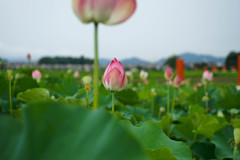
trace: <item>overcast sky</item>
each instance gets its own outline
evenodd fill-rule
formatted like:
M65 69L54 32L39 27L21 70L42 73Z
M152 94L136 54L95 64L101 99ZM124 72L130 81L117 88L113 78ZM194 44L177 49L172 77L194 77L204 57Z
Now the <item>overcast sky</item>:
M226 56L231 50L240 51L240 0L137 0L137 9L133 16L126 22L119 25L111 26L100 25L99 37L100 43L100 58L116 58L120 59L132 57L138 57L143 59L152 61L172 55L187 52L191 52L201 54L206 54L218 56ZM15 59L25 59L27 53L30 52L35 60L43 56L78 56L82 55L93 58L93 24L82 24L73 13L71 6L71 0L0 0L0 57Z

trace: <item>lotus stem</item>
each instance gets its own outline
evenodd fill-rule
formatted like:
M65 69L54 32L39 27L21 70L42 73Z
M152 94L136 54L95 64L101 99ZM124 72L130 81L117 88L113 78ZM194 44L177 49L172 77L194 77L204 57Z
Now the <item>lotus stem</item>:
M95 51L94 66L94 94L93 109L97 109L98 107L98 94L99 74L98 53L98 23L95 22L94 25L94 31L95 47Z
M115 96L114 98L114 92L112 90L112 113L114 113L114 106L115 98L114 100Z

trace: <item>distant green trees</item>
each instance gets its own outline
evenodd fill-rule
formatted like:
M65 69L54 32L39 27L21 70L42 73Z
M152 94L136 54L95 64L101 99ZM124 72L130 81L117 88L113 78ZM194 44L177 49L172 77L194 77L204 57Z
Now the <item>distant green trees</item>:
M165 61L164 65L167 65L171 67L172 68L176 68L176 61L179 57L176 55L174 55L170 57Z
M236 52L232 51L233 52L230 52L226 58L225 63L225 64L228 69L232 66L235 66L237 68L238 61L238 57L240 54L240 52Z
M81 58L64 57L45 57L41 58L38 62L40 64L93 64L93 59L86 58L83 56L79 57Z

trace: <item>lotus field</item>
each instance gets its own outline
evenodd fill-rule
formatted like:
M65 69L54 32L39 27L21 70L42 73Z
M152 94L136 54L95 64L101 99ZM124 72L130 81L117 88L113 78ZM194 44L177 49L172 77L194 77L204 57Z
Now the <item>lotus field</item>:
M137 0L72 0L72 6L75 16L83 23L91 23L94 27L94 69L90 72L67 70L46 70L28 67L15 70L0 70L0 160L149 160L215 160L240 160L239 148L240 138L240 117L239 113L240 103L240 92L237 88L237 72L227 72L225 66L225 72L215 72L205 69L205 71L190 71L184 70L184 60L177 59L176 71L167 65L163 71L138 70L131 68L126 69L117 59L119 55L114 55L115 51L111 51L115 57L103 72L99 69L98 34L100 24L109 25L115 25L125 22L133 15L137 7ZM31 55L27 54L29 65L31 62Z
M203 72L198 82L193 84L186 80L184 81L168 67L165 72L156 71L122 72L122 65L115 58L105 72L101 73L103 77L98 89L99 103L97 109L93 109L93 90L91 73L68 71L45 71L41 69L23 68L13 72L1 72L0 85L1 106L0 135L1 159L110 159L130 160L149 159L178 160L203 159L240 159L239 149L240 123L239 109L240 105L240 93L234 85L227 84L223 85L214 85L214 75L208 71Z

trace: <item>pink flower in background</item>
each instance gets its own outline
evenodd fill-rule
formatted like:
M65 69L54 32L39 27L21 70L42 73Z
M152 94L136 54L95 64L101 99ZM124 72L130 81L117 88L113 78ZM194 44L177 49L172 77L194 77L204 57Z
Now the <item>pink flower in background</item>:
M78 71L75 71L74 74L75 79L76 78L80 76L80 75Z
M104 86L107 90L114 91L120 91L126 87L127 83L127 79L124 72L124 68L121 63L122 62L117 61L117 60L115 57L112 62L109 64L104 73L103 79L102 79Z
M178 75L174 78L173 82L173 86L176 87L180 87L182 80L180 74L176 74Z
M108 25L112 25L121 23L125 21L130 17L132 16L136 9L136 0L72 0L72 3L73 9L78 18L84 23L88 23L92 22L108 24Z
M146 81L148 76L148 72L146 72L143 70L141 70L140 75L140 79L144 81Z
M213 79L213 73L208 71L207 69L206 72L205 70L202 76L202 80L203 79L210 81Z
M40 79L42 76L41 72L37 69L33 71L32 74L32 78L35 79Z
M131 77L132 77L132 72L130 71L126 71L126 76Z
M166 70L165 71L164 76L166 80L171 80L173 78L173 74L172 69L168 66Z

